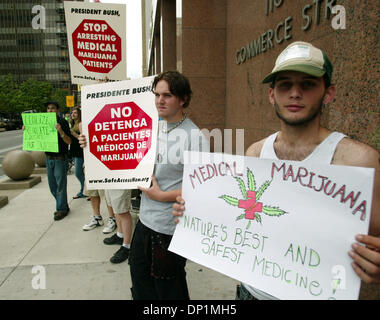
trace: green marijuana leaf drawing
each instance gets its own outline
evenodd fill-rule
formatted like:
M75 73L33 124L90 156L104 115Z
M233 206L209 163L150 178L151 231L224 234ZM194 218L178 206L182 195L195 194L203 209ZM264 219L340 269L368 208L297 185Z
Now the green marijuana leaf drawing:
M259 201L262 195L268 188L273 180L268 180L263 183L256 192L256 183L255 178L251 170L247 167L247 171L248 189L243 180L239 177L234 177L238 183L243 199L239 199L228 195L223 195L219 197L228 203L229 205L236 206L245 210L245 213L240 215L236 218L236 221L240 220L244 218L250 221L248 223L246 229L250 228L251 222L255 220L261 224L262 220L260 213L270 216L276 216L278 217L287 213L283 210L277 207L274 207L263 205L263 203Z

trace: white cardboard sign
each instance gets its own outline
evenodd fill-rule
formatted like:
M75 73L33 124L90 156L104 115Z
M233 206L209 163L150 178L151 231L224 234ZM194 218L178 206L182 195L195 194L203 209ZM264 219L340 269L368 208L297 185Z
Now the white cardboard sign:
M154 97L151 89L154 76L139 79L83 86L81 91L82 111L82 128L87 140L87 146L84 150L85 170L86 185L88 189L135 189L139 186L149 188L154 167L156 151L158 122L158 114L155 106Z
M71 81L74 84L92 84L97 83L101 80L115 81L127 79L126 48L126 4L109 4L93 3L70 1L65 1L64 3L67 33L70 59Z
M352 260L348 255L356 234L368 234L374 174L374 169L356 167L312 164L294 161L279 161L221 154L192 153L185 154L185 160L191 155L192 161L185 163L182 194L186 202L186 211L177 226L169 249L195 262L206 266L281 299L358 299L360 280L351 267ZM209 160L200 162L193 159L199 159L200 155Z

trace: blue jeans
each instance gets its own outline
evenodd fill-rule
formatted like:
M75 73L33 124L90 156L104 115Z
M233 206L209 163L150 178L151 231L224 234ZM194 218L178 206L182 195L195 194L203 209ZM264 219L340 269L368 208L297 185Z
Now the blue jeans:
M83 164L84 162L84 158L78 157L73 157L73 159L75 167L75 175L79 181L81 186L80 193L79 191L78 195L83 195L84 185L84 177L85 179L84 172Z
M65 159L52 159L47 154L46 159L46 163L48 182L50 190L52 194L56 200L56 211L65 212L69 210L67 199L67 180L68 162L67 158Z

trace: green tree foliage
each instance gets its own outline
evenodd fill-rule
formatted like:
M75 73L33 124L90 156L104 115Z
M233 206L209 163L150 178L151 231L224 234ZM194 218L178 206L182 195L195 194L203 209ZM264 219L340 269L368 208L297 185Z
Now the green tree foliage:
M62 113L69 113L69 108L66 107L66 96L71 94L70 93L68 90L62 89L54 89L52 94L51 96L51 100L57 101L59 103L60 109Z
M20 84L17 96L18 108L14 111L21 112L27 110L35 110L41 112L47 111L44 105L50 99L52 92L53 86L48 82L38 81L34 79L30 78L28 80Z
M3 112L10 112L16 109L17 107L17 102L15 97L17 94L18 90L18 86L17 82L13 79L12 75L8 74L10 75L1 76L0 79L0 111Z
M70 95L69 90L59 89L54 89L50 83L45 81L40 81L30 78L20 84L18 84L11 74L0 77L0 112L13 113L20 113L26 110L35 110L38 112L46 112L45 103L50 100L54 100L58 102L63 113L69 112L66 106L66 95Z

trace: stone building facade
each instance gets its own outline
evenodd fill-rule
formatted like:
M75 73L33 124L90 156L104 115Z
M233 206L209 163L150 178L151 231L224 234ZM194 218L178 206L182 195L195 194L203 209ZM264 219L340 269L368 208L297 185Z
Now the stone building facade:
M191 117L201 128L240 129L245 129L245 149L253 142L261 139L280 128L280 124L268 99L268 86L260 82L272 69L277 55L291 42L300 40L310 42L324 50L334 65L333 81L338 87L336 100L323 111L322 124L330 129L340 131L351 137L380 149L379 62L379 54L378 6L377 1L325 0L304 0L300 1L280 0L161 0L155 1L145 0L145 7L151 8L144 24L150 28L144 60L146 67L146 74L154 74L164 70L178 69L188 76L192 84L194 95L189 112Z

